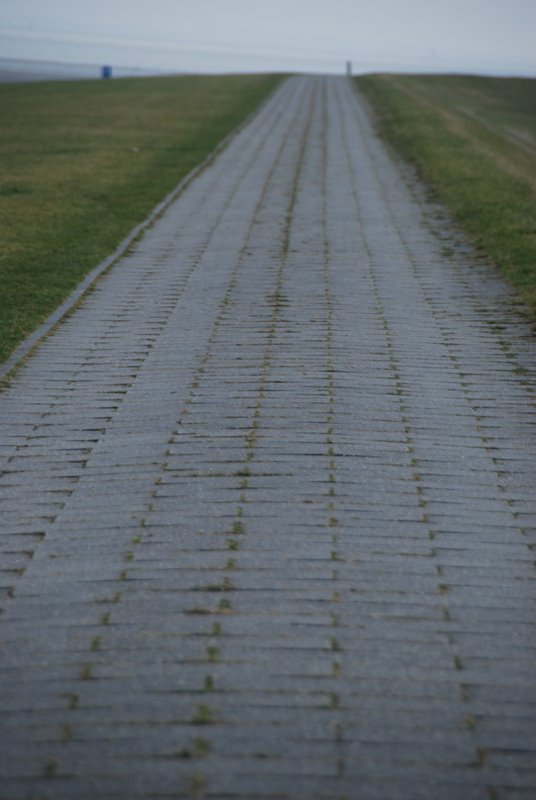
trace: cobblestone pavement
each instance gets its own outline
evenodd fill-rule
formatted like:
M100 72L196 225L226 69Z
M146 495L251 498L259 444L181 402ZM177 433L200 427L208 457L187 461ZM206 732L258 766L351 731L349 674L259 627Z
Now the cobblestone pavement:
M527 800L536 796L535 562L536 544L534 369L531 334L497 275L475 259L374 136L366 113L347 79L292 78L43 344L0 397L2 516L1 800L136 800L140 798L400 800Z

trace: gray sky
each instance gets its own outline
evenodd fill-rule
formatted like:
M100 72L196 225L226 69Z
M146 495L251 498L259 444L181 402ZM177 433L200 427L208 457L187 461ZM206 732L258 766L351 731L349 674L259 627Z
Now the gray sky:
M177 71L253 71L264 70L341 72L346 59L353 61L354 71L452 71L536 75L536 0L0 0L0 56L74 62L119 64Z

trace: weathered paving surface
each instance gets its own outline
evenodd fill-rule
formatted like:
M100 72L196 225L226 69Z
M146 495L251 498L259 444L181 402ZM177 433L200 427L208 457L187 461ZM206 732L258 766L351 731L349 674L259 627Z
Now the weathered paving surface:
M472 259L388 157L346 79L290 80L209 169L205 171L35 354L1 397L2 525L1 799L66 800L161 798L388 800L527 800L536 794L535 566L536 546L534 367L530 333L495 274Z

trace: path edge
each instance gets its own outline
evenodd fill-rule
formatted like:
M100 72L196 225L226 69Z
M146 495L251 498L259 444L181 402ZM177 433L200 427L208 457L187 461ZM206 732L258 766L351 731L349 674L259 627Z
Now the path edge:
M4 384L10 378L10 374L19 368L48 335L59 325L93 287L97 281L123 257L131 246L142 236L184 191L196 177L209 167L220 154L252 121L264 108L290 78L286 78L273 89L257 108L252 111L229 133L221 140L205 159L190 171L149 213L142 222L135 226L119 244L114 251L89 272L86 276L57 308L31 333L17 346L7 360L0 364L0 384Z

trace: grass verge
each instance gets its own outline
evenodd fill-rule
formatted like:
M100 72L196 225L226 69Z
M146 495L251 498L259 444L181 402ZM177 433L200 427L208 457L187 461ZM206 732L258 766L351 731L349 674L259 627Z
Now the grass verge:
M245 75L241 76L200 76L0 85L0 158L2 163L0 195L0 362L4 361L17 344L31 332L60 304L85 275L112 251L134 226L143 220L153 207L265 98L281 80L281 76Z
M357 84L369 99L378 116L380 132L413 164L441 201L448 206L479 252L497 265L527 305L534 322L536 314L536 80L455 76L370 75L357 78Z

